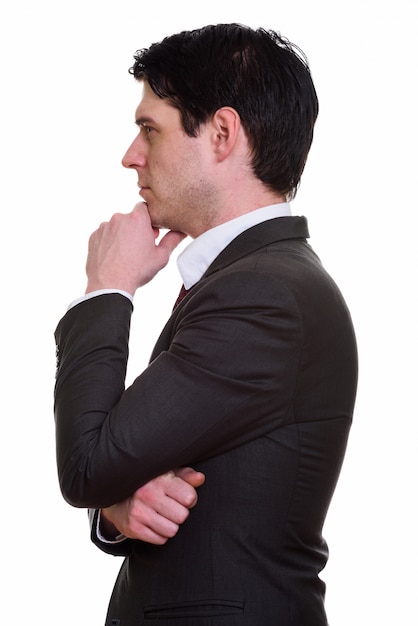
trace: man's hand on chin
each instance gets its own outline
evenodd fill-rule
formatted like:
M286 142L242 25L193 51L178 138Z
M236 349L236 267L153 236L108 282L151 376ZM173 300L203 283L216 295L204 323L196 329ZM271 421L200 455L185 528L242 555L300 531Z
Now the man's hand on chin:
M184 233L169 231L156 243L160 230L152 226L146 203L142 202L137 204L129 214L115 213L108 222L103 222L100 226L91 236L89 241L86 271L88 280L86 293L102 289L115 289L125 291L133 296L137 288L149 282L160 270L166 266L173 251L185 237Z

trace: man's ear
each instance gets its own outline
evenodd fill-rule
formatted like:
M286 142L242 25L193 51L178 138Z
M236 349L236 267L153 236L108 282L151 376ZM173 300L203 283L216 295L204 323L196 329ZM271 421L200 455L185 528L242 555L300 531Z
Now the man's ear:
M213 127L212 132L212 139L216 154L219 160L220 161L224 160L233 150L237 143L241 127L241 123L240 116L234 108L228 107L222 107L215 112L212 119L212 123Z

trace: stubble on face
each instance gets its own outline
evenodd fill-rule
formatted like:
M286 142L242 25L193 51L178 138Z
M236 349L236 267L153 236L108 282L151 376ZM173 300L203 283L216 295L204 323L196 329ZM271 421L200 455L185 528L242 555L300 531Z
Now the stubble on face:
M181 153L173 157L170 165L166 167L153 177L151 189L144 192L144 199L147 203L153 225L159 228L179 231L194 237L209 229L216 218L217 208L217 191L213 179L206 169L200 146L196 138L188 138L182 145Z

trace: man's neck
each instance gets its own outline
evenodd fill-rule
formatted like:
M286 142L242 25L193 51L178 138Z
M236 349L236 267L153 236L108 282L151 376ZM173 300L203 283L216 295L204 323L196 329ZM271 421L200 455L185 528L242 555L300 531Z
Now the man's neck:
M254 197L239 198L243 194L237 194L237 197L232 196L219 212L214 213L211 220L198 232L190 236L194 239L205 232L228 222L251 212L267 206L282 204L287 202L286 197L265 190L264 193L253 194Z

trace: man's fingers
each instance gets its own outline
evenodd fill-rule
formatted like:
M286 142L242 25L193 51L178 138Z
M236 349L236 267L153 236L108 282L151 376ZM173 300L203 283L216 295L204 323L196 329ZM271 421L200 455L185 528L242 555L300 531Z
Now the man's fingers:
M176 470L175 474L190 485L196 488L201 486L205 481L205 475L201 472L197 471L190 467L183 467Z
M155 517L151 525L143 525L126 528L125 536L135 539L140 539L143 541L157 545L164 545L168 540L176 535L179 529L179 525L158 515L159 519Z
M162 545L177 534L180 525L186 521L190 513L190 509L196 505L198 497L196 489L202 485L205 479L204 474L189 467L184 467L174 471L170 471L152 480L140 488L126 501L108 508L103 513L121 533L128 537L145 541L157 545Z
M186 236L184 233L176 231L168 231L161 239L158 244L157 247L166 254L170 257L175 248L184 240Z
M178 503L189 509L196 505L198 498L196 488L202 485L205 479L204 475L200 472L197 472L191 468L179 468L173 477L166 487L166 492L168 496Z

